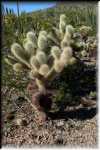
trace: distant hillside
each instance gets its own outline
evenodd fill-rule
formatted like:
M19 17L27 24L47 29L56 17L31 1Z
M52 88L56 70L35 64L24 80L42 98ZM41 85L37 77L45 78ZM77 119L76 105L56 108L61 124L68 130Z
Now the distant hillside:
M77 2L57 2L56 6L51 7L53 8L44 9L46 10L41 10L27 14L30 16L37 16L37 18L42 19L45 23L45 21L49 21L56 25L59 20L59 18L60 14L64 13L65 15L66 13L68 24L76 25L75 26L83 24L90 25L94 28L96 27L97 13L97 2L91 2L93 3L87 2L79 2L81 3Z
M18 37L18 42L22 41L28 31L35 30L37 37L38 35L40 30L45 30L48 32L52 30L52 25L55 25L53 26L58 27L59 18L61 14L65 14L66 16L67 24L71 24L72 25L76 28L81 26L82 25L91 26L93 30L92 31L93 34L96 34L96 30L97 30L96 26L97 20L97 2L92 3L82 2L81 3L71 2L61 3L63 2L57 2L56 5L51 8L46 9L33 12L30 13L22 12L20 16L18 17L12 13L10 12L6 15L3 16L3 20L2 25L3 23L4 36L3 45L7 45L7 47L10 47L11 43L16 40L16 35L15 33L19 32Z

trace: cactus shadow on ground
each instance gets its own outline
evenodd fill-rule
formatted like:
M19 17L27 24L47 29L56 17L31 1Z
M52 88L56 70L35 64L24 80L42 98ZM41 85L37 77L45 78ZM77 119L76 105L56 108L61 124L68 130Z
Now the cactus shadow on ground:
M61 76L57 77L53 83L54 88L56 88L58 92L57 93L57 94L54 98L56 103L60 109L61 110L65 109L67 105L68 106L79 105L82 97L86 97L87 101L89 99L89 95L91 91L95 91L96 93L96 70L94 66L87 66L82 63L79 62L74 66L70 68L70 67L63 71ZM96 101L96 98L95 99Z
M70 70L70 68L68 68L67 73L67 78L66 75L66 70L61 74L64 74L60 77L57 78L57 80L57 82L58 80L61 84L63 80L64 83L68 83L68 89L70 89L70 90L69 94L70 92L71 98L69 102L66 96L62 98L66 98L59 101L56 102L56 103L59 108L59 110L54 112L49 112L48 115L50 118L54 120L59 119L63 119L67 120L69 118L73 119L84 120L93 118L96 114L97 112L97 108L95 107L83 107L85 106L80 107L81 102L81 98L84 97L89 103L89 93L92 91L96 91L96 71L95 66L88 66L81 62L82 63L78 62L72 69L72 66ZM67 92L67 88L64 87L65 91L64 90L65 95ZM58 89L57 90L59 89L59 85L56 85ZM69 109L70 105L72 108L72 110ZM94 101L97 101L97 99L96 97ZM55 84L54 81L53 84ZM78 109L75 108L78 107ZM55 97L58 98L60 97ZM68 108L67 110L65 109ZM58 79L59 78L59 80Z
M53 113L51 112L48 113L48 116L53 120L63 119L68 120L70 118L71 119L84 120L93 118L96 114L97 113L97 109L95 108L89 108L91 109L85 108L80 108L76 110L66 111L61 111L63 112L58 111Z

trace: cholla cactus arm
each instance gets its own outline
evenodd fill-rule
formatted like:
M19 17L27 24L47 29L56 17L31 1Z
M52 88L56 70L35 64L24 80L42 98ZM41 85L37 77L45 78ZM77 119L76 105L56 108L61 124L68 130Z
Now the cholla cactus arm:
M5 61L8 65L13 66L13 64L16 62L8 58L5 58Z
M61 47L62 49L67 46L70 46L72 44L73 40L72 39L74 32L74 30L73 26L69 25L67 25L66 28L65 34L63 40L61 42Z
M38 72L34 70L31 70L29 73L29 78L34 79L37 77Z
M37 43L38 44L38 48L41 50L45 50L47 47L48 46L47 41L47 33L44 31L40 31Z
M17 62L17 60L14 56L10 55L7 56L7 57L12 60L16 62Z
M53 47L51 50L51 54L53 55L54 59L54 63L52 68L48 74L47 77L49 80L51 78L52 79L56 74L61 72L64 68L64 67L68 65L70 60L71 59L73 54L72 55L72 51L71 47L65 47L62 52L62 54L59 48L57 47Z
M68 32L71 36L72 37L75 31L75 30L72 25L67 25L66 28L66 33L64 34L68 34Z
M21 63L17 63L13 65L13 67L14 71L19 72L23 72L21 71L25 70L24 64L23 66Z
M40 64L46 64L47 62L47 58L46 54L42 51L38 51L36 55L36 58Z
M24 47L28 55L31 57L31 56L36 54L36 49L32 41L28 41L22 45L24 46Z
M75 64L77 61L78 60L74 57L73 57L69 60L68 64L71 65Z
M36 45L37 41L36 34L35 33L30 31L31 32L28 32L26 36L27 40L28 40L34 43L35 46L38 46Z
M60 47L54 46L51 48L51 54L54 58L54 63L50 71L48 72L47 79L52 79L56 74L61 72L63 69L69 62L72 57L72 51L71 47L65 47L61 53L61 50L58 48Z
M66 22L66 18L65 14L61 14L63 15L60 15L60 19L59 28L62 38L65 32Z
M36 57L37 56L32 56L30 60L30 63L33 69L37 71L40 67L40 64Z
M57 72L55 71L54 66L53 64L53 66L50 70L46 76L46 80L52 80L55 76Z
M27 55L27 53L25 53L25 52L21 46L19 44L15 43L14 43L11 48L11 51L12 53L15 57L16 58L22 63L26 65L26 66L30 68L30 65L28 61L29 59Z
M61 51L59 47L57 46L53 46L51 49L51 54L54 58L55 59L59 59L61 54Z
M62 61L56 60L54 62L54 68L56 72L56 73L60 73L63 69L64 67L64 63L60 62Z
M38 87L40 92L45 94L46 92L46 90L45 85L43 81L36 78L36 83Z
M71 58L73 54L72 52L72 48L70 47L65 47L63 50L63 51L60 58L60 62L63 64L65 65L63 66L67 66L69 61Z
M49 71L50 70L48 65L47 64L43 64L43 66L42 64L39 70L39 73L45 77L46 77Z
M62 49L67 46L70 46L71 42L72 38L71 40L71 36L68 32L67 35L66 33L62 41L61 42L61 47Z
M44 30L43 30L39 32L39 36L43 36L42 35L46 37L47 37L47 32Z
M13 63L14 65L17 61L13 56L9 55L8 55L6 59L5 57L5 62L9 65L13 66Z

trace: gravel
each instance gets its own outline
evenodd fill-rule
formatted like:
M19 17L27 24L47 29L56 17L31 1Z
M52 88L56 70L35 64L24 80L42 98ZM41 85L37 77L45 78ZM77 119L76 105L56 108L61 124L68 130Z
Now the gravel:
M34 119L34 115L31 111L30 113L30 114L25 111L24 118L25 116L28 124L26 125L16 127L16 124L13 124L13 127L11 127L12 130L5 131L9 133L3 135L3 139L2 144L7 146L8 145L15 145L21 146L28 145L30 146L34 144L37 145L58 145L58 144L62 145L71 146L71 145L76 146L89 146L93 147L97 145L97 129L96 116L91 119L88 119L83 121L79 120L69 119L67 121L63 120L50 120L44 123L43 125L39 126L35 123ZM27 107L29 108L29 106ZM31 110L31 107L30 109Z
M19 147L23 147L44 146L57 146L57 145L61 146L74 147L72 146L85 147L97 147L97 117L96 113L91 115L89 115L89 111L86 107L84 112L83 109L80 112L80 107L75 108L69 107L69 111L73 111L73 113L69 112L64 113L64 118L61 114L61 117L55 118L57 117L51 118L42 125L40 125L36 124L34 117L34 112L30 104L26 101L21 104L21 107L18 107L15 112L15 116L13 120L6 120L5 122L6 117L7 109L5 109L6 104L3 105L3 121L2 140L2 146ZM20 125L16 125L16 119L18 119L18 118L26 120L27 124ZM81 118L82 114L88 116L83 117L82 116ZM74 113L76 116L72 117ZM81 113L81 115L78 114ZM77 111L78 113L75 112Z

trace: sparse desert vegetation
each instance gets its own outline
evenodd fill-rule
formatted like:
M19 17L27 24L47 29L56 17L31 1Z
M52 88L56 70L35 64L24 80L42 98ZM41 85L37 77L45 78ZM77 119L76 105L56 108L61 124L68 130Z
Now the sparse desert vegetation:
M96 77L97 67L97 30L96 26L97 20L97 3L91 4L87 3L83 5L82 3L73 5L74 4L69 4L57 3L56 6L47 9L29 13L23 12L17 16L12 10L6 9L2 9L2 56L2 107L2 146L12 145L16 146L35 145L51 145L82 146L89 146L93 147L97 146L97 110L96 106L97 100L97 87L96 83L97 81Z

